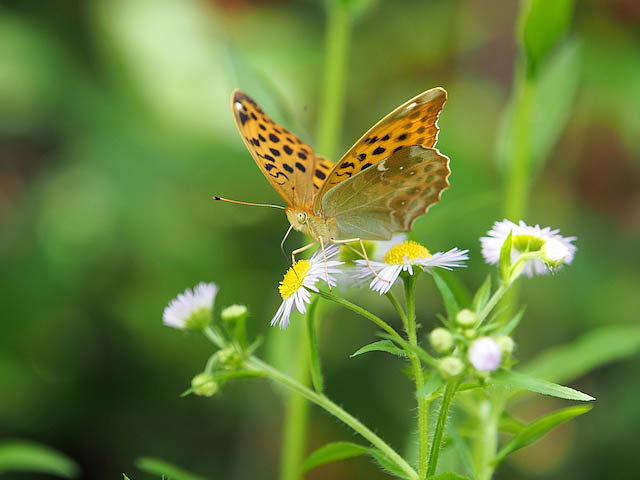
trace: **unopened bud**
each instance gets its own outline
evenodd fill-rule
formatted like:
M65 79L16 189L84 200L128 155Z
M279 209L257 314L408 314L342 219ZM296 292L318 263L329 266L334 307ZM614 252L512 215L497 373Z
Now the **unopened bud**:
M503 354L505 358L508 358L512 353L514 349L515 344L512 338L508 336L501 336L495 339L495 340Z
M232 323L245 319L248 311L246 306L242 305L232 305L225 308L221 313L221 317L225 322Z
M470 327L474 326L477 321L477 315L472 311L468 309L463 309L458 312L455 319L457 324L463 327Z
M429 338L430 343L436 352L440 353L445 353L451 350L453 346L453 337L449 331L444 328L440 327L431 331Z
M449 356L441 359L438 364L438 369L441 375L446 379L458 376L464 369L464 365L462 361L458 358L453 356Z
M472 365L479 371L493 371L498 368L502 360L502 352L500 347L495 340L489 337L482 337L473 342L469 350L468 357Z
M463 331L464 336L469 339L473 339L476 338L477 334L477 331L474 329L467 329Z
M217 393L219 389L219 385L215 380L212 374L203 372L193 377L191 383L193 391L196 395L210 397Z

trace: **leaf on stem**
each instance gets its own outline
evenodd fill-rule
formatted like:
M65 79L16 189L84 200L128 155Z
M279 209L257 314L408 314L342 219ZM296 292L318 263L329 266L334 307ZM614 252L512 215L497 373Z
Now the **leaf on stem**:
M359 349L354 353L350 357L352 358L359 355L370 352L374 351L378 351L385 352L402 357L406 357L407 353L403 350L395 346L395 344L389 340L380 340L364 346Z
M427 365L434 367L438 365L438 361L430 355L423 349L417 346L412 345L407 342L401 338L397 338L388 334L381 333L379 336L397 343L406 351L414 354Z
M65 455L47 446L34 442L19 440L13 440L0 443L0 473L11 472L24 472L48 474L66 478L76 478L79 474L80 470L77 464Z
M471 480L469 477L460 475L452 472L447 472L442 474L428 477L427 480Z
M502 280L505 284L509 281L511 268L511 261L512 239L512 233L511 231L505 240L500 252L500 258L499 262L500 274Z
M454 320L459 310L459 306L451 289L438 272L432 270L432 276L437 287L442 297L447 313L449 319Z
M382 468L389 473L399 478L406 479L408 478L404 472L392 461L384 454L380 451L371 447L369 453Z
M474 296L471 307L474 312L479 313L485 306L490 296L491 292L491 274L488 274L485 280Z
M136 466L143 471L154 475L167 477L173 480L205 480L205 478L196 474L187 471L161 459L146 457L141 457L136 460Z
M593 406L576 406L559 410L536 420L525 427L498 452L492 463L495 467L507 456L517 450L533 443L557 426L571 419L588 412Z
M489 380L489 384L509 386L559 398L581 401L591 401L596 399L591 396L571 388L536 378L510 370L501 369L493 374Z
M498 329L494 332L494 335L497 336L510 335L517 326L522 318L526 310L526 306L523 306L514 316L509 322L502 327Z
M587 333L572 343L548 350L522 368L523 371L532 376L544 378L551 381L570 381L580 377L596 368L636 354L640 351L640 326L634 325L618 325L599 328Z
M435 373L433 373L425 382L421 388L416 392L416 397L431 397L436 391L441 390L445 383L441 376Z
M312 469L324 464L346 459L369 454L370 448L350 442L334 442L325 445L311 453L303 462L301 468L302 474Z

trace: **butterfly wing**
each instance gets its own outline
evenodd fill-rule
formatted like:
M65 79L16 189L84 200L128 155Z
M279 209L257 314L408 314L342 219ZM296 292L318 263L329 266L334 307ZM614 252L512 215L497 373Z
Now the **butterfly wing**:
M438 116L447 98L447 92L443 89L438 87L426 91L402 104L376 124L359 139L334 167L315 198L314 206L316 213L320 211L323 197L331 188L382 160L401 148L406 146L421 145L428 147L435 147L439 130L437 124Z
M319 190L332 167L332 163L316 156L311 147L283 127L274 122L251 97L236 88L231 96L231 106L236 125L244 142L263 174L289 206L304 207L311 209L315 192Z
M430 205L438 202L442 193L448 186L449 160L436 149L410 145L377 162L376 166L361 171L330 189L322 200L323 215L329 219L335 219L340 239L359 238L370 240L389 240L394 232L406 232L410 230L415 220L426 213Z

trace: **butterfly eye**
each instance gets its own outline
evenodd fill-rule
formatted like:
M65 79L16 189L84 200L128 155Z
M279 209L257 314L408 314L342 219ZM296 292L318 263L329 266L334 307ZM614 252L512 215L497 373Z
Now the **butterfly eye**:
M307 220L307 215L305 212L301 211L299 211L298 213L297 211L296 217L297 221L301 224L304 224Z

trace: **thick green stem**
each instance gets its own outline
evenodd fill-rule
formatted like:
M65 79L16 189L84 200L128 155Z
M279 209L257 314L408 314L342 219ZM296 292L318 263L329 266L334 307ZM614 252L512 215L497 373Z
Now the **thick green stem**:
M287 387L304 398L316 404L343 422L368 441L401 469L408 478L412 480L418 480L418 475L415 471L398 453L366 426L323 394L314 391L292 378L286 375L255 357L251 357L246 364L249 369L263 374L273 380Z
M329 158L335 158L338 136L342 129L345 92L345 82L348 59L348 51L351 23L347 9L346 2L334 0L327 0L327 26L326 34L323 96L318 129L318 152Z
M428 430L429 400L424 396L418 396L418 428L419 450L419 475L420 479L425 479L427 475L427 462L429 453ZM415 300L415 283L416 277L412 275L404 276L405 297L407 314L406 316L407 334L410 345L418 347L416 327ZM416 392L420 391L424 384L424 375L419 358L413 352L407 355L410 360L415 380Z
M498 431L499 419L504 409L504 399L502 395L497 394L494 398L486 398L477 404L477 421L478 419L477 435L473 443L473 449L472 454L476 480L490 480L493 475L494 469L493 461L497 451L498 443Z
M279 480L296 480L300 478L300 466L304 457L306 448L306 435L308 419L308 403L303 397L290 393L285 400L285 407L283 431L281 450ZM294 332L297 336L295 343L296 347L292 352L292 362L296 364L295 377L297 382L304 385L309 383L309 358L307 352L306 329L302 324Z
M401 318L402 322L406 330L408 328L407 321L407 316L399 302L395 296L391 291L390 291L385 294L386 296L394 307Z
M447 383L444 393L441 406L434 434L431 451L428 463L427 474L427 478L436 474L437 465L441 448L448 415L452 400L455 394L458 384L458 380L452 380Z
M368 319L384 330L395 338L403 341L403 338L397 333L395 329L385 322L380 318L363 308L346 300L326 292L321 291L316 293L326 299L334 302L342 306L355 312Z

